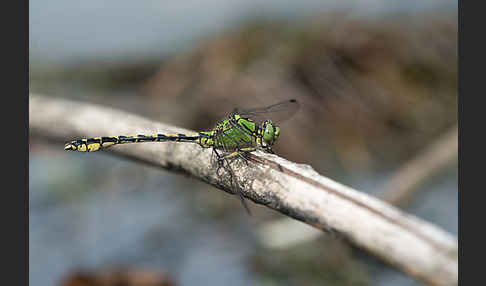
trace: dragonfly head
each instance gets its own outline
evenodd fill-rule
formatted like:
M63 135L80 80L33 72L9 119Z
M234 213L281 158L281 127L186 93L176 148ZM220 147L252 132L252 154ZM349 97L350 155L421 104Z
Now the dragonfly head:
M267 120L262 123L263 136L263 142L264 146L269 146L273 145L278 138L280 133L280 128L274 124L271 120Z

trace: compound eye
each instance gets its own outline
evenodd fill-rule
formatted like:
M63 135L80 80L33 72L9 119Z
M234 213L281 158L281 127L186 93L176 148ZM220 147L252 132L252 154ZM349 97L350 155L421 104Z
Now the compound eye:
M265 128L264 132L263 139L268 142L272 142L274 140L275 136L275 130L272 122L270 121L265 124Z

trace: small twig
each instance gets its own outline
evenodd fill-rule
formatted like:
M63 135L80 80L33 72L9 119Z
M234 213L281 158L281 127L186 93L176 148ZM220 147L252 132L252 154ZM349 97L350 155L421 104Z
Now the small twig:
M250 155L265 164L252 163L248 166L242 162L235 161L234 178L243 195L256 203L261 204L322 230L332 230L353 244L371 253L416 278L433 285L456 285L458 277L458 247L456 238L432 224L405 213L390 205L377 199L320 175L309 166L294 163L277 156L257 151ZM31 134L67 141L74 138L131 134L175 132L187 134L187 130L151 121L138 116L100 106L38 96L31 96L29 118ZM194 144L172 143L166 142L123 145L111 147L110 153L120 155L166 169L182 171L229 193L235 193L225 176L219 176L211 162L211 151ZM60 151L64 147L59 145Z
M457 160L458 148L458 127L456 125L449 131L403 166L388 180L382 189L384 190L381 196L385 201L395 205L404 206L409 203L411 199L417 190L419 185L455 160Z

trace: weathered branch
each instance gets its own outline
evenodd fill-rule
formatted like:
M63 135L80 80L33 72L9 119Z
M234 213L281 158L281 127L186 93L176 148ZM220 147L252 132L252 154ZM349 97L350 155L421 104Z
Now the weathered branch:
M244 196L256 203L261 204L320 229L334 231L355 245L373 254L416 278L433 285L456 285L458 277L458 252L457 239L434 225L407 214L384 202L320 175L309 166L294 163L277 156L257 151L252 157L256 162L250 162L248 167L242 162L236 161L233 166L236 184ZM151 121L147 119L105 107L35 95L31 95L30 100L29 122L31 134L64 141L80 137L169 132L184 133L189 132L183 129ZM227 174L218 175L214 166L211 162L211 151L194 144L172 143L146 143L112 146L109 152L147 163L158 167L185 172L226 192L233 193ZM64 149L60 143L59 150Z
M378 194L377 197L393 205L403 207L407 205L413 198L422 183L449 165L455 160L457 160L458 132L457 124L441 136L429 146L405 164L397 171L391 177L384 185L382 194ZM293 247L294 245L311 241L321 237L323 233L314 228L298 223L294 220L287 218L282 218L264 224L260 226L258 232L262 242L267 248L281 249ZM284 233L288 235L280 235Z
M410 203L422 183L439 172L457 159L458 147L458 126L456 125L406 163L387 180L383 187L379 189L385 190L381 194L377 194L377 197L393 205L403 207ZM322 236L322 232L316 230L297 223L289 218L283 218L265 224L260 227L259 233L264 244L269 248L289 248L296 244L308 242ZM276 233L282 233L286 231L288 235L290 227L294 228L288 237L273 235Z

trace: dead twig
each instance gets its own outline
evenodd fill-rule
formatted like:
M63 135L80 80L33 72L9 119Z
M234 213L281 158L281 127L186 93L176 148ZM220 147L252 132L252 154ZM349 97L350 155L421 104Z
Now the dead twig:
M458 129L457 125L450 130L421 152L411 160L404 165L388 180L383 188L384 192L381 196L384 200L392 204L400 206L404 206L408 204L417 190L421 183L432 176L437 173L452 162L457 159L458 149Z

